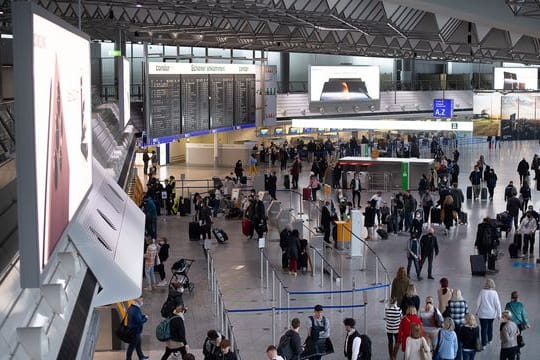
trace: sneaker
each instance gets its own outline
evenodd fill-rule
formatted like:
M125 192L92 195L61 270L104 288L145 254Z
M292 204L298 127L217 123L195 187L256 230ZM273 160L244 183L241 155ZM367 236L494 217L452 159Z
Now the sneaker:
M420 276L417 276L417 280L420 281L424 279Z
M168 285L167 281L165 280L162 281L157 284L157 286L162 287L164 287Z

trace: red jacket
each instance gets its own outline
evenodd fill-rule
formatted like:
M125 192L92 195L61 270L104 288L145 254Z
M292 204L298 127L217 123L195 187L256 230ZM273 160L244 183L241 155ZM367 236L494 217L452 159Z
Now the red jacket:
M410 336L411 330L411 324L419 324L422 336L425 335L421 319L416 315L406 315L401 321L399 326L397 343L401 343L402 351L405 352L406 348L406 339Z

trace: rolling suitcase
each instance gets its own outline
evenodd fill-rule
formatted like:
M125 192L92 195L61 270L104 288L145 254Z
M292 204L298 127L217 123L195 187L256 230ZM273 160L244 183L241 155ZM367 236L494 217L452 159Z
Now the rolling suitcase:
M218 243L222 244L225 243L228 239L228 235L221 229L217 228L212 231Z
M514 259L517 258L518 258L518 253L519 249L516 243L511 243L509 246L508 250L510 258Z
M193 221L189 223L189 237L191 241L196 241L200 240L201 231L199 223L197 221Z
M488 262L487 266L488 270L493 271L497 270L496 269L495 266L497 258L497 255L495 254L489 254L488 257Z
M283 180L283 184L285 189L290 189L290 176L289 174L285 174Z
M431 223L434 224L441 224L440 208L432 207L430 213Z
M472 198L473 191L472 186L468 186L466 190L466 198L469 200L473 199Z
M482 188L481 191L481 200L486 201L487 201L488 197L488 195L487 188Z
M304 201L308 201L311 200L311 188L303 188L302 195L303 193L303 199Z
M470 255L470 257L471 271L473 276L485 276L486 272L486 265L485 260L483 255Z
M518 233L517 232L514 236L513 245L514 243L517 247L518 252L522 247L522 234Z
M247 219L249 218L246 218L242 219L242 232L245 236L249 236L251 235L252 227L251 220Z
M462 224L467 224L468 222L468 214L465 212L461 211L459 214L459 222Z
M241 176L240 179L240 184L245 185L247 184L247 177L245 176Z
M388 239L388 232L385 230L381 228L382 229L377 229L377 233L381 238L381 239L385 240Z

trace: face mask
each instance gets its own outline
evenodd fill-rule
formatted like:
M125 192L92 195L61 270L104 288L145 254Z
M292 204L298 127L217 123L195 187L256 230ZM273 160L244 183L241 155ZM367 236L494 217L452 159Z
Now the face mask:
M139 305L141 308L144 304L144 302L140 302Z

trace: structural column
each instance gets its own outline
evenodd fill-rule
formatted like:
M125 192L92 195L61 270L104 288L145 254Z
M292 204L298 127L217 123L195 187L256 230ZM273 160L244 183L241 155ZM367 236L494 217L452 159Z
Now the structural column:
M290 77L290 54L285 52L280 53L281 77L281 89L282 93L289 93L290 91L290 85L289 81Z

